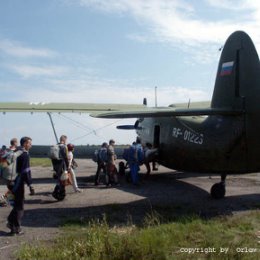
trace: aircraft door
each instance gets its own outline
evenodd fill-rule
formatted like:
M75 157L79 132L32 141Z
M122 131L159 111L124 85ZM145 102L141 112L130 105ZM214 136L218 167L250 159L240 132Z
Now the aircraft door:
M160 127L159 125L155 125L154 128L154 137L153 146L154 148L158 148L160 145Z

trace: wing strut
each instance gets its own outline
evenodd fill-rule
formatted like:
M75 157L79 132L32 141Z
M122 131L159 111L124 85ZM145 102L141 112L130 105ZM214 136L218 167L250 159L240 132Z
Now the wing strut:
M59 142L56 131L54 125L51 114L52 113L48 112L47 113L50 119L53 130L57 143L59 143Z

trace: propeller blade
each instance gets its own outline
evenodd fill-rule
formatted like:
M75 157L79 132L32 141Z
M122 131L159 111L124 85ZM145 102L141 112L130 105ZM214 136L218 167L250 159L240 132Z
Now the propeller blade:
M141 130L142 128L141 127L137 127L134 125L120 125L116 127L117 129L124 130Z
M126 130L135 130L136 129L134 125L120 125L116 127L117 129Z

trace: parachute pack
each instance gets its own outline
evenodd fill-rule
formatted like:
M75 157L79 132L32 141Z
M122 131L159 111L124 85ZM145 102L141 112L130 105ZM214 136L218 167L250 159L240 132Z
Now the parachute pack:
M50 151L49 149L48 157L53 160L61 160L60 149L61 148L59 144L54 145L50 146Z
M94 162L98 162L98 150L95 150L93 154L92 159Z
M100 162L104 163L108 161L108 159L107 148L101 148L98 153L98 157Z
M131 162L135 162L141 164L143 163L144 157L143 148L142 150L141 146L136 145L132 145L128 150L128 161Z
M99 150L95 150L94 154L93 155L92 160L95 162L104 162L104 163L108 161L108 159L107 148L100 148Z
M21 150L14 151L12 150L6 150L6 152L5 153L1 155L0 172L0 177L8 181L11 181L15 179L16 175L16 162L17 158L24 152Z

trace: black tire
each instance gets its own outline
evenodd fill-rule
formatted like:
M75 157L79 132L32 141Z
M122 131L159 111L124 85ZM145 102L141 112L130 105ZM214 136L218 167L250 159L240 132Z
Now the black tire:
M220 199L224 197L225 195L225 184L221 183L217 183L213 185L210 192L212 197L212 198L216 199Z

